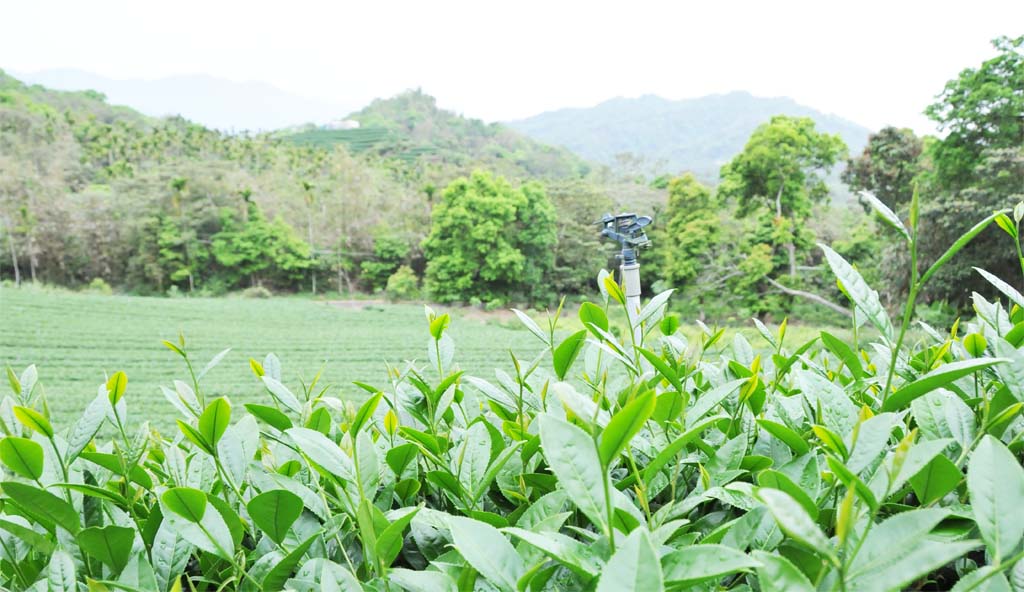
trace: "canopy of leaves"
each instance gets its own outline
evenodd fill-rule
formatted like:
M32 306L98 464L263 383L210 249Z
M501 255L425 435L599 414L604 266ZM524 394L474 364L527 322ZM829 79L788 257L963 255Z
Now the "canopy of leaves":
M489 300L511 293L533 294L547 290L541 281L554 264L552 248L557 240L554 209L543 190L538 185L526 184L516 188L503 178L475 171L471 177L457 179L443 191L442 201L433 209L431 231L422 245L428 261L426 272L426 285L429 292L442 302L463 301L475 298Z
M955 190L968 185L979 178L978 169L988 149L1018 148L1024 144L1024 44L1024 35L1015 38L1001 37L992 42L999 54L976 67L963 70L957 78L949 81L934 103L926 109L926 114L948 134L935 148L933 156L936 174L943 185Z
M847 160L846 167L842 173L842 180L855 191L870 191L891 209L897 210L910 202L913 191L913 183L922 170L920 159L923 148L923 141L907 128L896 128L890 126L870 135L867 145L860 155Z

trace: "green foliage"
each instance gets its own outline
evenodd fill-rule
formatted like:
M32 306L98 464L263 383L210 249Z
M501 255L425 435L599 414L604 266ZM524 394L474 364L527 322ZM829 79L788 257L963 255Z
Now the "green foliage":
M842 173L842 179L853 191L867 191L872 193L891 209L898 210L909 203L913 192L913 182L922 171L921 156L924 144L910 129L888 126L871 135L861 155L848 160L845 168Z
M389 300L394 301L408 300L416 298L419 293L419 280L414 271L406 265L401 265L387 280L385 291Z
M532 298L547 296L547 291L542 280L553 265L552 247L556 242L554 209L541 187L530 184L515 188L503 178L476 171L470 178L459 178L445 189L442 200L433 210L431 232L422 245L428 261L426 272L426 287L432 296L442 302L464 301L474 297L490 300L505 294L522 294Z
M374 239L374 258L361 262L361 277L370 291L376 291L385 288L393 274L408 260L411 249L408 243L399 238L386 235L380 235Z
M95 278L88 284L87 291L92 293L104 295L111 295L113 291L110 285L106 281L101 278Z
M213 398L203 372L194 374L187 340L167 341L165 354L185 363L189 379L165 390L185 437L165 436L147 427L126 430L124 419L139 402L123 372L114 373L98 387L98 423L89 410L73 426L53 426L33 370L8 372L11 389L3 401L2 484L0 585L14 589L75 589L78 585L134 589L456 590L484 588L500 590L890 590L1008 585L1024 555L1024 519L1014 509L1024 503L1024 351L1024 320L997 304L977 301L977 316L947 335L929 330L906 346L913 297L900 328L892 324L874 289L834 250L825 248L826 260L855 308L877 328L879 337L846 341L826 332L801 344L761 323L758 347L740 337L727 344L708 328L689 341L665 312L669 291L645 304L635 326L618 326L623 298L617 283L605 281L611 300L580 308L587 329L557 338L521 315L540 352L528 366L513 355L507 372L497 370L495 383L458 367L449 315L426 308L426 360L388 368L384 388L358 383L371 396L359 406L314 381L294 384L275 355L249 363L274 406L247 405L249 415L234 413L227 398ZM980 274L1016 299L1024 298L994 275ZM936 277L933 269L912 276L917 288ZM906 244L913 255L920 228L913 224ZM975 232L950 247L952 261Z
M257 204L249 204L246 218L240 221L234 212L227 210L222 213L222 229L212 237L210 249L217 262L225 268L229 283L233 285L247 279L254 285L264 280L287 284L302 277L304 271L309 268L309 245L299 239L292 228L279 218L273 222L267 221Z
M922 261L930 263L941 257L947 245L969 229L975 211L989 212L1011 208L1024 199L1024 147L986 152L978 169L977 182L955 193L933 186L922 192L921 223L931 230L921 235L919 247ZM985 269L1003 278L1020 277L1021 269L1017 252L1012 243L1020 240L1012 238L1008 245L1006 233L994 225L987 229L966 247L959 257L943 267L936 278L923 293L927 301L945 301L962 310L970 305L972 293L993 294L990 285L973 271L975 267ZM906 260L891 255L889 267L892 273L902 265L905 269ZM893 277L892 284L902 287L903 283Z
M703 185L690 173L668 181L668 203L657 230L652 239L656 247L656 255L661 276L673 286L683 287L693 280L708 263L708 258L721 235L717 212L721 206L715 199L711 189Z
M755 130L741 153L722 168L722 184L720 196L738 201L740 216L755 214L763 210L773 212L776 217L784 217L800 223L810 214L812 204L825 198L829 191L820 173L826 172L841 158L846 155L846 146L838 136L816 132L812 119L777 116Z
M961 189L984 177L977 169L984 159L986 150L1019 149L1024 138L1024 120L1020 116L1024 111L1024 52L1024 35L1016 38L1002 37L993 40L993 46L1000 53L977 67L964 69L956 79L949 81L934 103L926 109L926 114L948 133L946 137L935 145L932 155L936 175L942 184L953 189Z
M587 174L592 166L567 150L538 143L504 125L466 118L438 107L435 99L419 90L411 90L388 99L378 99L348 118L360 123L360 128L348 130L311 130L285 136L287 140L303 145L326 146L341 144L354 153L372 154L392 162L403 168L424 168L429 166L444 171L447 178L470 174L475 168L484 167L501 175L516 178L577 178Z

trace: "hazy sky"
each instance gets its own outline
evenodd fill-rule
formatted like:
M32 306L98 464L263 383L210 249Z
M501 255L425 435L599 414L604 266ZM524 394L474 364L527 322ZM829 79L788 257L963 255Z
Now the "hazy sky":
M451 2L439 0L354 2L179 0L89 1L1 0L0 68L24 71L69 67L117 78L156 78L176 74L204 73L234 80L260 80L297 94L354 106L416 86L436 96L442 106L488 120L514 119L565 106L589 106L612 97L652 93L675 99L740 89L764 96L784 96L875 128L888 124L911 126L921 132L934 130L920 112L950 77L992 55L990 38L1024 33L1024 0L781 2L615 2L579 1Z

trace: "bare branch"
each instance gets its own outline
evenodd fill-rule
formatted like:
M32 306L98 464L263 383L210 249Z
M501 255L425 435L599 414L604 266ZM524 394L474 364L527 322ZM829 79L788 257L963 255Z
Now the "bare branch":
M852 312L848 309L832 302L822 297L812 293L787 287L773 279L769 277L765 277L766 281L774 287L786 294L803 298L827 307L848 317L852 317Z

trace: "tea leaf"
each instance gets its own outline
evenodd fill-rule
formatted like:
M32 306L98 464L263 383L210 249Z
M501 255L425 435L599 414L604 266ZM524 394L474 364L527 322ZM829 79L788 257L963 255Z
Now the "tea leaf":
M218 398L208 404L205 410L199 419L198 425L199 431L205 442L214 447L220 439L230 422L231 409L230 405L225 398Z
M609 322L606 313L601 307L589 302L584 302L580 307L578 314L580 320L584 327L593 326L604 331L609 331ZM599 338L601 337L600 333L590 330Z
M77 592L78 590L76 569L74 561L70 554L62 550L58 550L51 556L46 575L47 590L50 592Z
M604 492L610 490L608 474L603 470L594 440L581 429L553 416L545 414L539 417L541 443L545 457L560 486L564 488L569 497L590 520L603 531L607 532L609 527L606 511Z
M301 498L291 492L281 489L274 489L262 493L254 497L245 505L250 517L257 527L279 545L284 541L288 531L302 513L303 505Z
M988 367L1009 361L1004 358L981 358L970 360L963 360L943 365L912 382L903 386L887 398L882 405L883 411L897 411L904 408L915 399L929 392L946 385L958 379Z
M803 573L784 556L755 549L751 554L753 559L761 564L755 567L763 592L814 592L815 588Z
M986 218L978 223L958 238L925 272L921 277L918 284L922 286L950 259L967 245L970 241L984 230L1002 212L996 212Z
M48 492L33 486L15 482L5 482L0 485L5 496L10 498L26 516L53 534L56 526L60 526L72 534L77 534L81 527L80 517L75 508L64 500Z
M126 389L127 383L127 378L125 372L119 371L110 376L106 384L109 400L112 405L116 405L122 398Z
M862 191L857 195L868 202L878 215L889 225L895 229L909 242L912 240L909 232L897 215L887 206L876 197L873 193L866 191Z
M675 586L689 586L721 578L732 573L748 571L761 565L758 561L735 549L718 544L701 544L683 547L662 557L661 563L666 583Z
M21 423L32 430L37 432L49 439L53 438L54 432L50 422L40 413L33 409L20 406L14 406L13 409L15 416Z
M599 456L602 466L607 467L629 444L634 435L642 428L653 412L656 402L654 391L648 391L622 408L614 415L601 433L598 446Z
M557 532L533 532L521 528L509 527L502 530L538 549L553 559L561 563L571 570L586 578L592 578L600 575L604 565L591 549L586 545L570 537Z
M559 380L564 380L569 369L582 350L585 340L587 331L578 331L568 337L559 344L552 354L554 369Z
M86 528L77 534L76 539L82 549L88 554L94 557L112 570L115 575L121 573L125 566L132 557L131 553L135 538L135 529L112 525L108 525L102 528L96 527Z
M39 480L43 473L44 455L41 445L26 438L10 436L0 440L0 460L16 474L30 480Z
M967 485L974 517L982 538L996 562L1012 553L1024 535L1024 514L1016 511L1024 502L1024 469L1014 455L997 439L989 435L985 435L971 456L967 472Z
M662 590L664 578L658 556L648 532L645 528L636 528L626 539L611 557L602 571L595 592L642 592Z
M456 583L448 574L438 571L423 570L419 571L401 568L396 568L388 571L388 579L410 592L457 592L458 588Z
M201 490L185 487L175 487L168 490L161 496L161 500L166 508L178 515L193 523L199 523L205 514L207 507L207 497Z
M531 318L525 313L518 309L512 308L513 312L524 326L534 335L540 339L545 345L550 347L550 342L549 335L542 330L532 318Z
M285 432L296 444L300 453L327 472L350 482L355 482L355 469L352 459L343 453L338 445L319 432L305 428L289 428Z
M803 508L789 495L779 490L761 488L756 491L756 497L765 503L772 515L783 532L810 551L826 558L835 565L839 565L839 561L832 549L828 539Z
M974 267L974 270L984 277L990 283L1003 294L1009 298L1012 303L1018 306L1024 307L1024 296L1016 289L996 276L981 268Z
M857 307L879 331L888 342L892 342L894 338L894 328L885 310L882 306L877 292L871 289L860 274L844 259L837 253L827 246L819 245L822 250L831 269L841 283L845 292Z
M454 545L459 552L473 568L499 589L505 592L516 592L518 579L526 572L526 566L514 548L502 534L491 525L465 517L451 517L448 521Z

